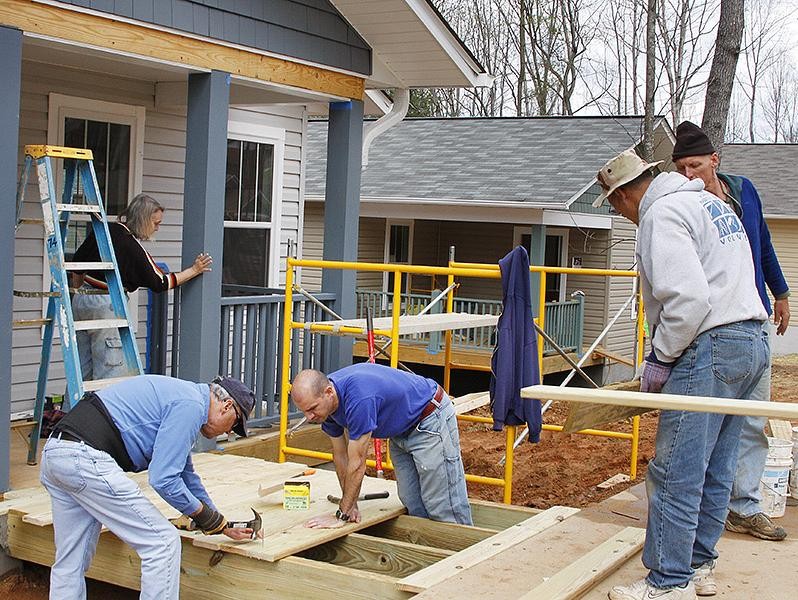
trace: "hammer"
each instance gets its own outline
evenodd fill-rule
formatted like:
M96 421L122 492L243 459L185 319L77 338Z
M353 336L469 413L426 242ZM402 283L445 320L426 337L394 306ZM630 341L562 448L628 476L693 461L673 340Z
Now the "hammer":
M390 494L387 490L382 492L363 494L358 497L356 501L361 501L388 498ZM337 504L341 503L341 498L330 494L327 496L327 500L332 503Z

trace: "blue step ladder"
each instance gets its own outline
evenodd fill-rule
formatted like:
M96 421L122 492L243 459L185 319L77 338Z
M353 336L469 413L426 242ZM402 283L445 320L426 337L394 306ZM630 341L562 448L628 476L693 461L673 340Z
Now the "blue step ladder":
M14 322L18 326L44 326L41 359L38 376L33 418L34 422L29 441L28 464L35 465L44 409L48 372L51 355L54 327L58 326L64 363L67 391L63 405L65 411L79 401L85 392L98 390L129 377L144 374L129 316L125 291L122 284L108 228L107 219L94 170L92 150L43 145L27 145L25 149L25 160L17 192L17 227L24 222L40 222L43 226L50 269L51 283L49 292L14 292L19 297L48 297L46 318ZM84 382L78 353L76 331L118 328L122 344L125 361L129 376ZM109 294L115 318L98 320L74 321L70 293L98 293L93 290L70 290L68 271L104 271L108 290L98 292ZM71 213L89 214L100 256L100 262L66 262L64 255L64 242ZM35 163L43 217L41 221L21 218L22 206L29 173ZM57 203L51 158L64 160L64 184L61 203ZM74 203L73 192L76 181L80 182L83 193L83 203Z

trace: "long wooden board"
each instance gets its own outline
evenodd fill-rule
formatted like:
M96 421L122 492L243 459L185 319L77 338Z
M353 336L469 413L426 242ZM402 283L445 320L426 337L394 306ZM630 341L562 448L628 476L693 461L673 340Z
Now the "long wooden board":
M547 580L522 596L519 600L572 600L579 597L618 568L631 557L641 550L645 539L645 529L629 527L624 529L594 549L570 564Z
M594 429L612 423L630 418L650 411L650 409L644 408L598 404L585 404L573 403L568 408L568 414L562 430L565 433L571 433L586 429ZM602 387L603 390L633 391L639 391L640 385L639 379L627 382L622 382Z
M458 573L490 558L558 523L570 516L579 512L576 508L556 506L540 513L436 563L400 580L397 585L401 591L421 592L449 578Z
M498 315L461 313L434 313L436 314L412 315L404 315L399 317L399 334L402 335L467 328L494 326L498 323ZM365 335L366 327L366 319L348 319L336 321L306 322L303 328L310 329L316 326L320 326L332 329L328 331L319 330L320 333L336 333L340 327L359 328ZM373 326L375 331L390 332L392 325L392 317L381 317L373 319Z
M535 385L521 389L521 397L587 403L608 404L619 406L629 406L650 409L675 410L753 416L777 417L787 419L798 419L798 404L717 398L700 396L685 396L672 394L613 391L599 389L567 388L545 385Z

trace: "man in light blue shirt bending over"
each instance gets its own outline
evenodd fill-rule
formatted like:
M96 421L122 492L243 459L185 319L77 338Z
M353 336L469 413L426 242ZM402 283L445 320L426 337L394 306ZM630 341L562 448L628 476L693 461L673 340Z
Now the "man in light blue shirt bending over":
M86 597L85 572L90 566L103 525L137 552L141 560L141 598L165 600L179 598L181 547L178 531L143 494L138 485L124 474L149 469L148 477L151 487L168 503L183 514L192 517L198 529L207 534L222 533L235 540L251 538L253 530L228 528L227 521L214 506L192 464L191 451L198 433L209 439L231 431L246 437L246 421L254 405L254 395L242 382L229 378L218 378L209 384L200 384L157 375L146 375L132 378L97 392L89 392L58 424L43 450L40 479L51 496L56 554L50 581L50 599L80 599Z

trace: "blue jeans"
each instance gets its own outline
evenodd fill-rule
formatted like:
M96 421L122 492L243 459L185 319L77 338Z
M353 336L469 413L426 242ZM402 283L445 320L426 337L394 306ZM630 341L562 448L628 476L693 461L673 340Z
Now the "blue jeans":
M394 466L400 500L407 508L410 515L441 521L472 525L472 519L460 449L459 432L454 408L448 396L444 395L441 401L441 406L404 434L391 438L391 459Z
M98 330L82 330L76 332L76 337L81 368L84 380L96 380L131 375L126 365L119 330L115 328ZM73 316L75 320L88 320L111 319L117 318L112 307L110 297L106 294L99 295L93 294L76 294L72 301Z
M126 475L110 456L83 443L61 440L51 436L42 452L40 480L51 496L56 554L50 577L50 598L54 600L86 599L85 571L91 566L102 524L137 552L141 560L141 600L179 600L181 541L176 529L142 493L138 485Z
M656 457L649 463L646 481L649 507L643 563L650 571L646 579L653 587L666 588L686 584L693 577L694 569L718 557L715 547L724 527L736 464L738 444L743 418L739 416L681 411L661 411L656 439ZM662 392L692 396L747 399L760 379L769 361L767 334L760 321L746 321L714 328L699 335L677 361Z
M737 467L729 507L730 511L745 517L751 516L761 511L759 504L761 497L759 488L767 457L768 449L768 441L764 431L766 417L757 417L749 416L744 418L739 445ZM762 377L750 396L750 400L765 401L770 401L771 387L771 369L772 361L770 361ZM766 326L769 336L773 335L774 326L768 322Z

